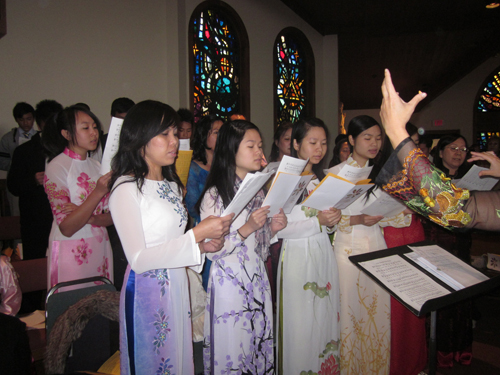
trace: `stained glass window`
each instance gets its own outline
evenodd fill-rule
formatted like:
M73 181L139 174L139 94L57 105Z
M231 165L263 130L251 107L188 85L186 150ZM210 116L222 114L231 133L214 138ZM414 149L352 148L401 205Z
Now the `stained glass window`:
M483 112L500 111L500 71L493 74L484 87L482 91L479 96L477 109L479 112Z
M275 105L276 123L280 124L284 122L296 122L299 118L313 115L314 107L314 59L311 48L304 34L297 29L291 28L287 28L280 33L276 39L274 46L274 59Z
M204 2L194 11L191 20L191 50L192 84L191 88L195 121L208 114L214 114L223 118L227 118L233 113L242 113L248 115L248 100L243 99L242 93L248 86L247 74L243 73L246 62L248 47L243 44L248 43L245 29L240 19L234 11L228 6L221 7L213 2Z

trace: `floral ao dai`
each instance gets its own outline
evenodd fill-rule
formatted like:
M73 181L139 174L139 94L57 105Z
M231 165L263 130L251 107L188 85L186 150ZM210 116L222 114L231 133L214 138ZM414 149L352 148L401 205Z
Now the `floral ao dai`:
M128 177L119 177L110 198L110 207L114 223L121 240L129 265L126 272L120 300L120 328L121 374L194 374L192 343L191 314L188 281L186 267L190 267L199 272L204 259L200 252L192 230L185 232L187 213L182 202L182 196L175 182L146 180L140 192L135 182L126 182Z
M104 276L113 281L113 263L112 252L106 228L89 224L85 225L70 237L64 236L58 227L68 214L62 212L64 205L70 203L80 206L94 190L96 186L96 182L100 176L100 166L98 162L88 157L84 160L77 154L66 148L63 153L54 158L46 167L44 186L50 203L54 218L49 240L48 263L48 288L60 282L95 276ZM108 213L108 194L101 199L93 213L95 215Z
M215 253L206 255L212 260L208 286L208 298L205 316L204 362L205 374L274 374L273 333L273 312L270 287L264 262L255 251L255 233L251 234L245 241L241 240L236 230L245 224L250 213L247 206L233 222L222 249ZM220 216L223 209L221 200L212 188L205 195L201 209L201 220L210 215Z

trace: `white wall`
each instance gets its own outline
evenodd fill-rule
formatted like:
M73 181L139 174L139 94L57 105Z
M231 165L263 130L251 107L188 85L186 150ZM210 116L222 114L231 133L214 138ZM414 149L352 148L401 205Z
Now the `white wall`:
M120 96L127 96L136 101L151 98L167 101L178 98L178 94L167 90L168 75L177 74L167 69L167 57L169 53L166 43L166 0L148 0L145 7L144 2L112 0L105 1L97 0L75 1L53 0L7 0L7 35L0 39L0 122L0 132L4 133L15 125L11 110L17 101L26 101L34 106L40 100L50 98L67 105L77 102L86 102L107 127L110 118L109 113L112 100Z
M16 125L12 116L12 109L17 101L25 101L33 105L43 99L55 99L65 106L85 101L107 129L110 119L109 111L112 100L124 95L136 101L147 99L161 100L176 108L180 106L189 107L189 91L187 34L189 18L200 1L196 0L7 0L7 35L0 39L0 136ZM324 119L333 131L333 137L337 133L338 87L337 36L323 37L302 20L278 0L229 0L228 4L240 15L246 27L250 42L251 120L262 129L267 155L270 151L273 129L273 57L273 42L278 32L289 25L302 30L308 38L314 51L316 64L316 92L317 116Z
M414 114L411 120L417 127L421 127L427 130L443 130L460 129L460 133L465 136L469 143L473 143L473 112L475 108L475 98L484 81L494 70L500 66L500 55L490 58L431 102L426 105L422 110ZM370 110L350 110L346 111L346 126L353 117L364 114L369 115L380 121L379 113L379 109L374 109ZM438 127L433 126L434 120L443 120L443 125Z

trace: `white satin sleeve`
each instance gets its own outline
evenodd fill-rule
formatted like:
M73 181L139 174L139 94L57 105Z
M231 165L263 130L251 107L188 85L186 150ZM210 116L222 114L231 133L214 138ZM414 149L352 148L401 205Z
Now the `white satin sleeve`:
M204 259L197 244L192 229L176 238L168 239L159 245L147 247L142 222L142 215L148 212L141 212L139 200L143 199L134 182L122 184L115 188L110 197L109 204L113 221L118 233L126 256L132 270L137 273L142 273L152 269L193 267L196 271L201 266Z

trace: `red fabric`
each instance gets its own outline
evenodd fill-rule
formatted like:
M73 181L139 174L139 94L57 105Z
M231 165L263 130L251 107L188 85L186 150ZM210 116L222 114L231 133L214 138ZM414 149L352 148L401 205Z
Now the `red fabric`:
M412 375L416 375L426 367L427 361L427 352L425 322L425 318L419 318L416 316L395 299L391 296L391 346L390 369L390 375L399 375L403 374ZM412 215L412 224L406 228L384 227L384 237L388 248L400 246L425 240L424 230L420 221L416 215Z

